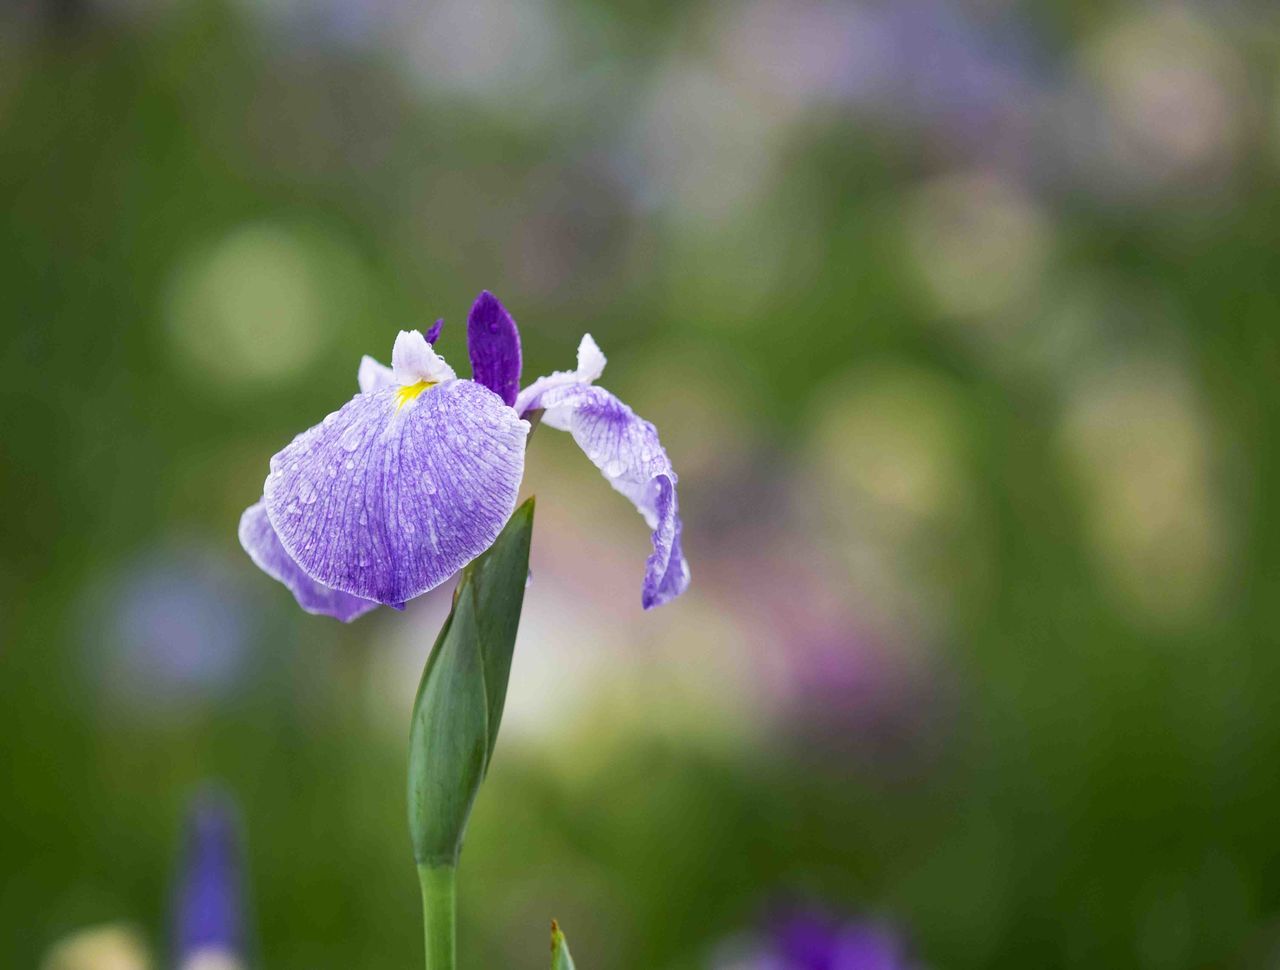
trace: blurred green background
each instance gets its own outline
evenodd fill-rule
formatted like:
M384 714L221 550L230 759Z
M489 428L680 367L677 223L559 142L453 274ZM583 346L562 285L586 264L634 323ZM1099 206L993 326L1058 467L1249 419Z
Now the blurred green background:
M911 0L618 0L55 1L7 3L0 25L0 966L36 967L55 941L87 925L130 922L162 956L182 817L201 780L220 778L244 809L257 965L278 970L420 966L419 906L404 817L404 758L411 694L448 600L448 589L348 626L306 615L238 549L237 516L260 495L269 455L353 394L360 354L387 359L396 330L447 318L439 350L463 364L465 311L480 288L494 289L522 325L527 377L570 366L580 334L592 332L612 362L602 383L656 423L680 474L692 591L650 615L638 608L647 530L563 434L535 435L525 489L540 496L530 589L501 744L474 816L460 878L463 967L543 967L549 917L565 925L580 965L593 970L715 968L779 898L803 898L895 925L925 965L944 968L1255 967L1280 965L1280 463L1280 10L1268 2L1101 3Z

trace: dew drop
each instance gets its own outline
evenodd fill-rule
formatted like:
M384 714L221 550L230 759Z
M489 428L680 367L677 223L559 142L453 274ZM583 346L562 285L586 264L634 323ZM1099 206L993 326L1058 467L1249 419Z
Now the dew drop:
M317 489L313 482L304 477L300 479L298 487L298 497L301 502L305 504L311 504L315 502L317 497Z
M345 462L345 468L349 471L355 469L355 464L353 460L349 459Z
M352 425L343 433L340 439L340 444L343 449L349 452L355 451L361 445L363 438L362 431L358 425Z

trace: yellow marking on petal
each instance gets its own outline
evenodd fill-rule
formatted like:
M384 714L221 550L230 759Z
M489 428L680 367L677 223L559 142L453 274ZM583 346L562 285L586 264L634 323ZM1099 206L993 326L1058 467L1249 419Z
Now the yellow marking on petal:
M401 409L407 403L417 398L425 391L435 386L439 382L420 381L414 384L401 386L397 392L396 397L397 404L396 405L397 410Z

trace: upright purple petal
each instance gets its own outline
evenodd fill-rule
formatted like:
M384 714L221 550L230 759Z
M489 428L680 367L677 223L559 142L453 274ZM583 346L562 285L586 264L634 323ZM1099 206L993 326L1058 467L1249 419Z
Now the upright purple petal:
M273 456L264 491L266 512L284 550L310 578L325 586L389 605L400 604L438 585L491 545L513 510L523 472L527 424L489 390L471 381L455 380L432 387L407 401L395 387L359 395Z
M521 349L519 335L515 321L495 296L484 290L476 300L469 314L467 329L468 343L474 380L492 390L509 406L513 406L517 398L521 368Z
M572 384L553 388L539 396L536 405L545 409L543 424L570 432L591 461L601 470L611 485L631 500L652 530L653 553L648 557L642 591L642 604L645 610L668 602L686 591L691 575L681 547L681 525L676 488L677 476L652 424L636 415L629 407L604 389L584 384Z
M190 814L180 878L176 893L174 919L174 947L177 967L183 968L207 965L236 966L242 956L245 942L242 906L241 864L237 821L233 806L227 798L215 792L206 792L197 798Z
M444 318L438 318L435 322L427 331L425 337L426 342L433 345L436 343L441 333L444 322Z
M263 500L245 510L241 518L239 529L240 542L253 561L267 574L285 585L294 595L300 606L309 613L332 616L344 622L348 622L377 607L378 603L324 585L309 577L286 552L269 520Z

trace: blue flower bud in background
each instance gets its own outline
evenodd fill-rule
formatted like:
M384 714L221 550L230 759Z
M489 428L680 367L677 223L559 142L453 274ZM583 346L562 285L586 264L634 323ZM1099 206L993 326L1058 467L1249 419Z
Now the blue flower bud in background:
M245 933L244 929L242 873L238 816L231 798L217 789L206 789L194 799L189 815L180 872L175 894L173 951L176 970L239 970L244 967Z

